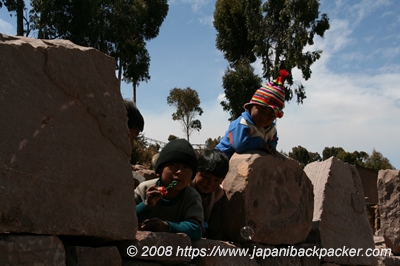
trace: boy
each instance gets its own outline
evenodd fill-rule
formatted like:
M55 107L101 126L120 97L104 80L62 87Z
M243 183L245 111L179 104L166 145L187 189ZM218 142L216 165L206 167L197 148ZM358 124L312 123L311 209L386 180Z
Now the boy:
M128 100L124 100L124 105L126 109L127 113L128 121L127 120L128 127L130 131L130 142L132 147L133 147L135 138L139 135L139 133L143 131L144 127L144 121L143 117L133 102Z
M170 142L163 148L156 163L155 171L159 178L142 182L135 190L136 210L139 223L139 228L142 230L160 232L171 232L175 233L180 232L187 234L193 240L197 240L201 238L203 230L203 210L200 196L193 188L189 186L197 171L197 160L196 155L190 143L183 139L178 139ZM162 191L170 185L175 181L176 185L168 189L164 196Z
M198 161L198 171L191 185L201 196L204 213L204 224L205 232L203 236L211 239L222 240L222 226L221 215L223 203L225 199L225 194L221 184L225 177L229 169L229 159L221 152L217 150L208 150L199 156Z
M261 148L275 155L278 138L275 123L276 118L282 118L285 98L284 80L289 74L287 71L282 69L279 77L275 80L264 85L256 91L249 103L244 104L245 110L242 115L230 124L227 131L216 148L224 153L230 158L234 152L242 153L249 150Z

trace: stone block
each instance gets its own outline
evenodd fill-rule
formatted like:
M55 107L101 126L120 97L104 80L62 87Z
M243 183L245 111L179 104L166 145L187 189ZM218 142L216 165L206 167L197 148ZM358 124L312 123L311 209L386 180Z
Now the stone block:
M242 227L249 226L254 232L250 241L264 244L277 245L301 243L305 240L311 228L314 202L313 201L313 188L311 182L308 178L299 164L295 161L279 154L275 157L262 151L250 151L244 154L234 154L230 160L230 170L222 183L227 196L227 201L223 215L224 223L224 236L229 240L241 243L247 243L250 239L243 235Z
M67 40L42 40L0 34L0 119L1 123L0 140L0 232L28 233L94 237L110 240L134 239L137 228L134 195L134 182L129 161L130 155L129 131L127 125L127 117L115 72L115 59L92 48L78 46Z

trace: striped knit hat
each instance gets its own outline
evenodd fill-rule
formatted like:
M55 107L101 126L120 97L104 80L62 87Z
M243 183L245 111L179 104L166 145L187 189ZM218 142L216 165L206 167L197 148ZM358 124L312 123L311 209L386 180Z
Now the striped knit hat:
M249 103L244 104L244 108L251 105L255 104L260 105L271 107L275 113L278 118L282 118L284 113L283 111L285 99L285 90L283 85L286 77L289 75L288 71L281 69L280 72L280 76L271 82L266 83L260 88L256 91Z

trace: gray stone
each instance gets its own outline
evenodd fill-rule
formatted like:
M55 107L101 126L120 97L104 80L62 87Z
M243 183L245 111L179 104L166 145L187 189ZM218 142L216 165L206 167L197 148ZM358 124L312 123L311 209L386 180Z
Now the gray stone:
M141 231L137 231L136 238L135 240L120 241L117 246L121 257L124 259L128 258L146 260L146 261L150 260L154 262L160 262L170 264L187 263L191 261L191 256L188 256L183 253L185 249L191 247L191 240L186 234L180 233L157 232Z
M0 34L0 119L1 123L0 140L0 232L8 232L97 237L109 240L134 239L137 228L134 195L134 182L129 161L130 155L129 131L127 127L127 117L115 72L115 59L92 48L82 47L65 40L41 40Z
M364 250L357 256L324 256L323 261L341 264L368 265L376 265L377 262L375 257L362 256L364 252L369 248L375 249L373 237L365 209L365 204L364 195L360 178L356 168L333 157L331 158L322 162L315 162L307 165L304 170L313 183L315 199L314 204L313 230L318 231L319 240L322 248L329 250L344 249Z
M243 248L234 245L228 242L213 240L206 239L202 239L197 241L193 241L192 245L195 250L199 251L199 255L193 258L192 263L197 266L220 265L229 265L258 266L258 265L255 259L251 257L252 253L252 249L247 248ZM246 250L249 251L245 254Z
M115 246L105 247L97 247L97 248L82 246L74 246L66 248L66 262L67 266L121 266L122 260L119 254L118 250Z
M262 151L250 151L244 154L234 154L230 160L230 170L222 183L228 199L223 216L224 222L224 234L227 239L242 243L249 241L241 235L241 229L245 226L251 227L254 232L251 241L269 245L294 244L304 242L311 228L313 208L313 189L310 181L299 164L295 161L279 154L275 157Z
M400 170L380 170L378 176L378 182L377 182L379 201L379 208L381 224L381 232L385 240L385 243L387 247L392 249L393 254L400 255Z
M0 265L15 266L41 265L64 266L66 265L66 259L64 247L61 241L58 237L54 236L30 235L10 235L6 234L4 235L0 235Z

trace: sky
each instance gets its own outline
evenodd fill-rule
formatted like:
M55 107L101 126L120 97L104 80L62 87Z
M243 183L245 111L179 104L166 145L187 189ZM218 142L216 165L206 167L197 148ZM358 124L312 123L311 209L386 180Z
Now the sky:
M396 169L400 169L400 6L396 0L321 0L319 12L327 14L330 20L330 28L323 37L316 37L314 46L304 48L311 51L324 50L321 58L311 66L312 76L308 81L303 80L299 70L293 69L292 74L295 81L300 81L305 87L307 97L302 104L298 105L295 99L286 104L284 117L277 122L279 140L277 150L289 153L293 147L301 146L312 152L318 152L322 157L322 152L325 147L341 147L347 152L364 151L371 155L373 148L387 158ZM137 105L145 120L144 136L150 138L166 142L171 134L185 139L181 123L172 120L172 113L176 110L167 104L167 98L171 89L190 87L198 92L204 114L197 117L202 122L202 130L191 133L190 140L191 144L204 144L207 139L223 136L229 125L229 114L223 110L220 102L225 99L222 84L222 77L229 64L215 45L216 31L212 24L215 1L207 0L170 0L168 14L162 25L158 36L146 44L151 58L150 71L151 80L146 83L141 83L137 89ZM11 35L16 35L16 22L3 6L0 10L0 32ZM122 84L121 93L124 98L132 99L132 84ZM259 75L263 69L257 61L253 66Z

